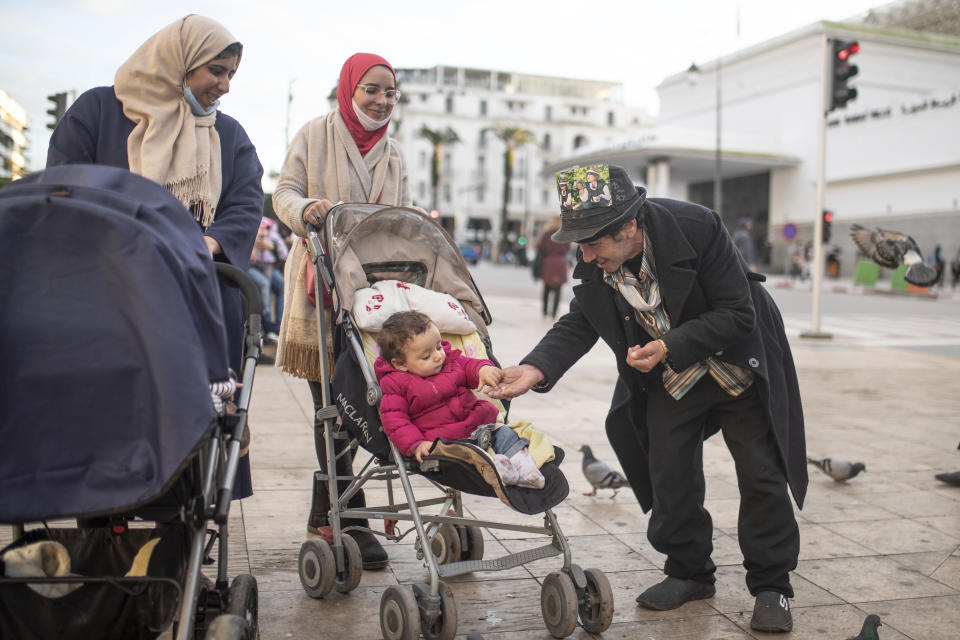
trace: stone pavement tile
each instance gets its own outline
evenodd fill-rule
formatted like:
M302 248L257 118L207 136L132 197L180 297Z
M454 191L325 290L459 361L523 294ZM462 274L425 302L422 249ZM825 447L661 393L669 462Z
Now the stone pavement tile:
M932 573L927 575L945 584L960 592L960 556L951 555L942 562Z
M825 493L818 488L811 487L809 494L800 513L804 519L810 522L821 524L840 522L851 522L889 519L894 515L889 511L866 501L861 497L848 495L839 490ZM837 485L830 480L830 485Z
M917 521L922 523L946 534L955 536L960 534L960 506L953 515L932 517L926 517L918 518Z
M866 602L902 598L913 598L931 596L951 595L956 592L949 587L904 566L891 559L879 556L856 558L846 558L800 561L795 573L850 603Z
M251 437L251 460L257 469L300 467L314 469L317 465L313 435L308 432L300 434L287 434L277 437L271 436L263 437L263 434ZM305 488L310 488L308 483Z
M862 496L865 501L876 505L905 518L914 518L932 516L956 515L960 510L960 505L955 501L942 497L931 491L914 490L905 492L887 493L876 493Z
M951 557L952 550L940 551L913 553L895 554L886 556L901 565L930 577L947 559Z
M310 490L306 489L301 491L272 491L260 490L244 500L244 513L247 536L247 545L249 549L279 549L294 548L298 549L306 534L306 519L310 501Z
M361 639L380 639L379 612L380 597L385 587L361 587L348 594L331 593L323 599L312 599L301 589L290 591L259 591L259 640L296 640L308 638L312 640L341 640L346 637Z
M465 634L477 630L486 637L489 632L509 632L510 638L521 637L517 632L538 631L545 630L540 607L540 583L532 578L491 582L463 582L450 584L458 612L458 634Z
M583 568L597 568L606 573L657 569L649 561L612 535L596 535L592 536L574 536L567 539L571 550L571 561ZM551 572L559 570L562 565L562 556L555 556L524 565L535 577L542 578ZM514 553L550 543L548 538L541 539L522 539L506 540L502 543L509 551Z
M800 532L800 560L806 560L842 557L876 555L874 551L823 526L810 523L801 522L797 524Z
M593 498L583 497L587 502L575 502L569 499L564 503L571 506L583 516L591 520L607 532L616 534L623 533L641 533L646 531L649 518L649 514L645 514L630 493L623 500L619 499L622 494L615 501L604 498Z
M880 637L886 640L890 637L898 637L889 633L895 630L914 640L956 640L960 634L960 595L939 597L924 597L874 602L859 605L860 609L874 613L881 617L882 624Z
M897 519L899 520L876 520L868 522L836 522L824 524L824 527L850 539L854 539L865 546L881 554L887 555L891 554L954 549L960 543L960 539L913 520Z
M723 640L743 640L751 637L736 627L732 622L721 616L708 616L695 618L675 620L643 621L620 623L615 623L601 635L593 635L578 627L570 637L574 640L581 640L602 638L606 640L646 640L650 638L658 640L681 640L698 639ZM545 630L541 632L526 632L514 634L484 634L485 640L552 640L551 636Z
M753 609L755 598L750 594L745 582L745 569L741 566L720 566L717 571L716 594L709 602L716 610L728 615L744 612L749 615ZM829 592L794 573L790 577L795 596L791 601L791 607L810 607L843 604L842 600Z
M840 640L858 635L867 613L852 605L834 605L806 607L792 606L793 630L788 634L763 633L751 630L749 626L752 615L752 608L729 616L742 629L750 633L749 637L766 639L785 638L792 640ZM881 627L880 636L883 640L921 640L920 636L909 637L886 627Z

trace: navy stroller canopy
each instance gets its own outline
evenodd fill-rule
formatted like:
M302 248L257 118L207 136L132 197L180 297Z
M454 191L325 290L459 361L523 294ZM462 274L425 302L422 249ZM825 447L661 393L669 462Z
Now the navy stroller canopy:
M228 378L226 345L217 277L197 223L176 198L160 185L124 170L103 166L67 165L42 171L0 189L0 482L0 522L18 522L123 510L157 497L176 476L215 418L208 383Z

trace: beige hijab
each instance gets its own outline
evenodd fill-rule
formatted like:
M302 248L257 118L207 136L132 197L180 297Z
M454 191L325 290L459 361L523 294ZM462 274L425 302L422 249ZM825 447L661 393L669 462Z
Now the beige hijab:
M118 70L115 77L115 92L123 107L123 113L136 124L127 141L129 169L166 187L192 212L205 230L213 221L221 189L221 158L220 139L214 126L216 113L200 117L194 116L183 96L183 82L188 72L216 58L225 48L239 41L214 20L196 15L189 15L164 28L146 41Z

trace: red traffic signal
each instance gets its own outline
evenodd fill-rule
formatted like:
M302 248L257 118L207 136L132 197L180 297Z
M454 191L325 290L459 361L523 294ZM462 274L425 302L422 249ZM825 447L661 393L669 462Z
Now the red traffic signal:
M849 63L849 58L861 51L858 41L831 40L832 55L831 64L831 81L830 104L828 111L843 107L850 101L855 99L858 93L856 88L848 86L849 79L859 74L858 66Z
M836 55L839 60L843 61L847 60L850 56L859 52L860 48L858 42L852 41L845 47L836 52Z
M823 216L824 221L827 222L832 222L834 213L830 211L824 211Z

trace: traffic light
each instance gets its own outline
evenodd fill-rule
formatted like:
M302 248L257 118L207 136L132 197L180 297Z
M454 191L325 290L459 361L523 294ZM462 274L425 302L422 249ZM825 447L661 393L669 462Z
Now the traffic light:
M858 93L856 88L847 86L849 79L857 75L859 70L857 65L850 63L849 59L860 51L859 43L855 41L839 40L831 40L832 50L831 77L831 95L829 111L846 106L847 102L856 99Z
M61 92L52 95L48 95L47 99L53 103L52 108L48 109L46 112L53 117L53 122L47 124L47 128L51 130L55 130L59 122L65 114L67 106L67 92Z
M834 216L833 212L826 210L822 211L822 236L821 234L822 243L826 244L830 241L831 235L831 224Z

